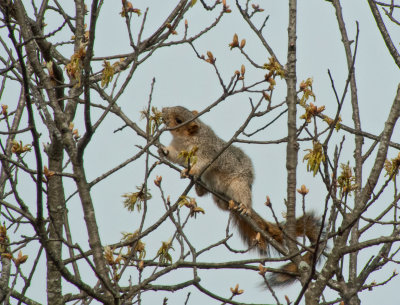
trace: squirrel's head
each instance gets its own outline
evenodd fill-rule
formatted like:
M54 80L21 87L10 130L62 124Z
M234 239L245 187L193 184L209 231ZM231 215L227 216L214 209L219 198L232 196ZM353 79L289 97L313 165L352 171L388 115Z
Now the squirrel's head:
M173 107L164 107L162 110L162 117L164 122L168 128L173 128L182 125L181 127L174 129L170 130L173 136L193 136L198 132L199 128L199 123L197 119L191 120L199 113L196 111L191 111L181 106L177 106ZM183 124L188 121L190 122Z

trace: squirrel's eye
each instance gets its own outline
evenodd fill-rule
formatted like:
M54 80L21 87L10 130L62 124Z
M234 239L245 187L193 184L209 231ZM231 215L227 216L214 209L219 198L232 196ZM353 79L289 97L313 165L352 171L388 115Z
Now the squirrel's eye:
M177 124L181 124L182 122L182 120L178 118L175 119L175 120Z

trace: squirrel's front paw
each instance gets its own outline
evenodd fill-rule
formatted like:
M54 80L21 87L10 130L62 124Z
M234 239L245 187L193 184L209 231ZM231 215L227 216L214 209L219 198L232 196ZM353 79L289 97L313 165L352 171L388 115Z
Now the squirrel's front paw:
M158 149L158 153L160 157L166 157L169 153L168 149L164 146L160 146Z
M186 168L182 170L180 174L181 178L182 179L189 178L188 168L187 170Z

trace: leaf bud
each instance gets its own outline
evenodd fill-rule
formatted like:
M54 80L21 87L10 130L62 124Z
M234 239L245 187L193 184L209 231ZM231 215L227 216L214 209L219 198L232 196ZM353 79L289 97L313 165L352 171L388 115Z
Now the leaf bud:
M242 63L241 70L241 75L244 76L246 70L244 65Z
M309 188L308 190L304 184L303 184L300 189L297 189L297 192L303 196L307 195L309 191Z

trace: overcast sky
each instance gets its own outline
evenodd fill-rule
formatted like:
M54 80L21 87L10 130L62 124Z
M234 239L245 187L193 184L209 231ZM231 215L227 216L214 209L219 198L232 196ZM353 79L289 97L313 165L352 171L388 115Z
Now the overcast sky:
M144 121L139 121L140 111L146 107L152 78L156 79L152 104L158 108L174 105L182 105L190 109L202 110L217 99L222 92L212 66L198 59L189 45L160 49L137 70L118 104L129 117L144 127ZM349 37L354 39L357 20L360 28L359 46L355 68L363 130L379 135L396 92L400 74L381 37L365 0L351 0L341 3ZM298 2L297 77L299 82L309 77L314 78L313 88L318 106L325 105L327 115L336 113L336 102L327 71L331 71L337 90L341 95L347 75L347 65L334 10L330 2L319 0L304 0ZM139 162L131 164L92 189L99 227L104 245L116 242L121 238L121 232L132 232L137 229L141 215L136 211L132 213L123 208L121 194L135 191L144 180L143 157ZM234 12L225 16L219 25L194 44L201 55L212 50L223 78L227 81L243 63L246 67L246 82L259 79L263 71L255 71L237 49L231 51L228 46L234 34L246 39L246 52L259 64L267 63L269 55L236 10L234 1L226 0ZM253 161L257 177L253 187L253 207L267 219L272 215L263 205L266 195L270 196L276 213L282 220L286 190L285 144L267 146L257 145L240 145ZM114 133L124 122L110 115L93 139L85 154L87 177L90 181L135 154L139 150L136 146L145 143L130 130ZM95 46L95 57L131 52L124 20L120 15L121 2L105 0L98 23ZM262 303L274 302L269 292L259 287L260 277L256 272L231 271L215 272L200 272L204 286L226 297L230 296L229 288L239 284L246 292L235 301ZM207 213L191 220L186 230L196 248L200 249L224 237L228 214L217 209L210 197L203 197L197 202ZM249 95L244 94L227 99L201 118L222 138L228 140L244 121L249 110ZM265 10L262 16L269 15L264 35L282 64L286 62L288 15L287 1L260 1L260 6ZM298 186L305 183L310 190L307 200L307 209L322 215L325 191L320 178L306 172L306 164L301 161L310 142L299 147ZM144 37L160 25L177 1L141 1L133 1L134 7L149 10ZM400 286L400 280L396 279L387 285L361 294L362 304L372 304L385 300L385 304L398 304L396 288ZM179 174L166 167L158 167L148 181L153 181L155 175L162 175L164 189L174 202L189 182L179 179ZM74 197L68 203L68 207L74 242L80 242L87 246L82 211L78 198ZM187 14L189 36L202 29L215 19L216 13L205 12L198 2ZM164 224L153 235L144 239L149 259L154 256L161 243L172 236L170 224ZM143 304L161 304L165 295L169 298L169 304L183 304L187 294L178 293L150 293L142 295ZM254 138L258 140L275 140L286 135L286 118L284 115L277 123ZM163 212L157 187L149 185L153 198L149 203L147 226ZM229 255L222 249L200 257L204 262L258 257L255 253L240 255ZM157 283L180 282L190 279L190 272L175 272ZM295 300L300 287L299 283L276 291L282 302L284 294ZM191 288L192 295L189 304L218 304ZM353 137L347 134L342 162L352 161ZM286 90L285 81L279 80L274 98L276 104L284 100ZM343 123L352 126L350 101L347 97L342 113ZM385 279L396 267L390 266L372 276L368 282ZM400 29L386 23L397 47L400 38ZM61 23L54 14L45 17L50 29ZM30 291L43 291L44 280L33 281ZM249 132L265 123L265 118L250 123ZM143 16L134 18L132 30L136 34ZM361 253L361 261L365 263L376 248ZM56 37L57 41L68 40L72 34L65 32ZM236 248L244 248L239 238L234 236L232 243ZM74 192L74 184L67 183L66 196ZM161 142L166 145L172 137L162 134ZM393 140L400 143L400 131L396 129ZM339 143L344 133L335 133L335 143ZM183 36L182 24L178 29L177 40ZM375 206L369 212L373 217L380 209ZM72 55L72 48L64 47L66 56ZM77 127L82 126L82 115L75 122ZM94 95L93 103L105 103ZM45 296L39 294L37 300L45 302ZM279 111L269 115L268 120L272 119ZM370 142L365 140L367 150ZM334 293L326 298L333 299ZM303 113L299 107L299 116ZM194 190L189 194L195 196Z

